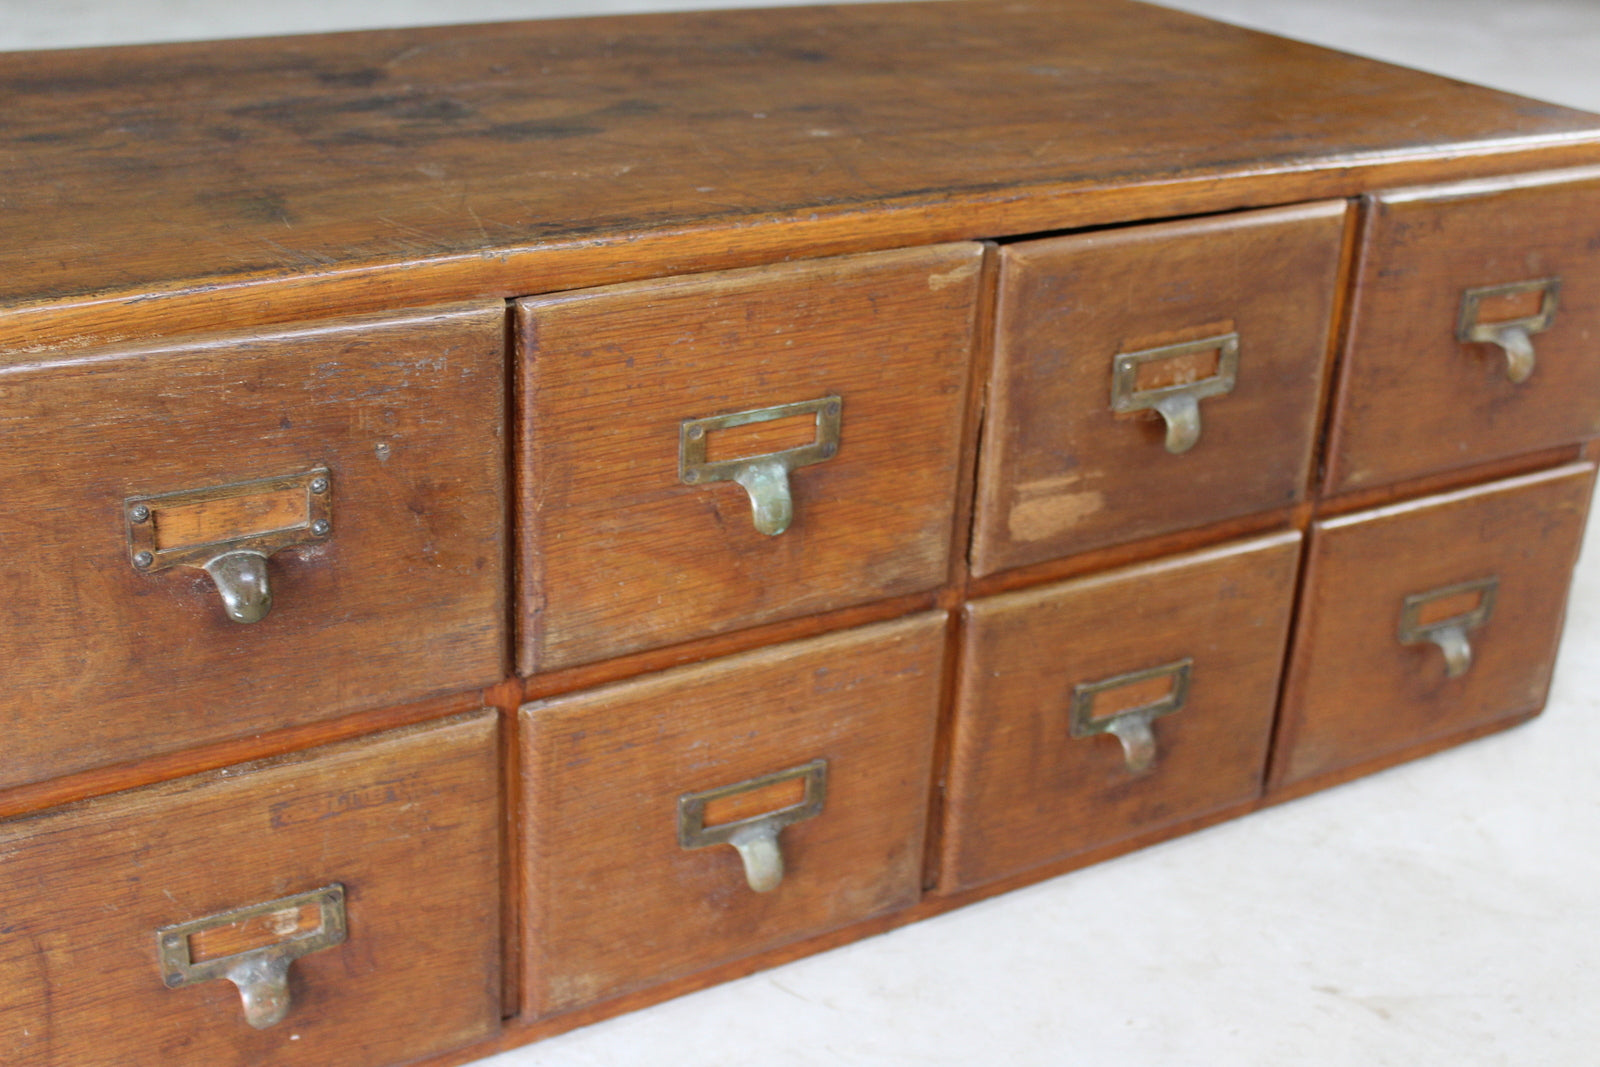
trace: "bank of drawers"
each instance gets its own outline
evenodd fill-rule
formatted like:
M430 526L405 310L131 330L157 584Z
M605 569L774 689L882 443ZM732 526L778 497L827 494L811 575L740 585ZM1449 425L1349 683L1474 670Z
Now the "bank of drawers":
M516 409L503 404L504 307L483 304L112 352L0 370L7 438L52 475L10 466L0 533L30 554L8 566L3 637L31 698L10 697L17 727L0 766L6 786L493 684L762 626L905 596L907 616L528 702L518 716L515 790L519 1012L542 1019L914 905L925 890L954 895L1347 774L1540 707L1595 470L1575 448L1600 429L1595 184L1539 176L984 246L961 243L525 298L514 305ZM7 982L70 1005L126 995L152 1046L227 1062L328 1062L342 1028L405 1030L404 1055L483 1037L498 1018L500 776L491 714L93 800L0 823L6 860ZM163 986L157 935L211 917L229 929L267 920L290 943L338 924L296 893L334 893L349 907L347 938L290 964L291 1030L252 1030L225 979ZM7 1062L50 1063L95 1041L28 996L7 1002L20 1021ZM410 953L443 953L472 978L442 1000L363 992ZM90 898L129 901L115 919L57 910L38 888L77 858L92 857ZM234 862L232 835L328 860L317 865ZM1470 468L1519 456L1533 472L1487 481ZM1137 562L1109 570L1071 558L1116 546ZM389 930L410 899L429 933ZM379 1041L338 1062L399 1059ZM417 896L381 887L390 869L406 873ZM971 509L958 493L966 463L977 464ZM1174 555L1156 539L1205 530ZM951 558L971 517L970 565Z

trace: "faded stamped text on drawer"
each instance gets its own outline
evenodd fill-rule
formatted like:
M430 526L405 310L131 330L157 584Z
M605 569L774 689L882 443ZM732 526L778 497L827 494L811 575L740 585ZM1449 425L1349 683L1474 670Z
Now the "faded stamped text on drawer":
M909 905L917 899L946 622L944 613L927 614L743 654L523 707L526 919L523 986L532 1016L564 1011Z
M1290 505L1307 493L1345 228L1346 205L1339 201L1087 233L1014 244L1003 249L994 365L985 424L973 549L974 571L981 574Z
M0 1060L10 1067L119 1067L132 1063L206 1064L210 1067L373 1067L463 1045L493 1035L499 1023L499 830L495 715L486 711L115 794L0 823Z
M26 782L495 682L504 673L504 470L502 420L503 308L481 304L85 353L0 368L0 435L12 460L1 473L0 654L8 680L0 703L9 726L0 759L0 785Z
M977 245L947 245L625 285L518 302L525 452L517 522L522 533L519 667L529 673L939 586L947 572L965 388L981 254Z
M1271 785L1284 786L1540 709L1547 692L1596 468L1584 463L1320 521L1311 530L1302 612L1292 656Z
M949 893L1255 799L1264 776L1299 555L1300 534L1290 532L1147 563L1068 582L976 601L966 608L940 886Z

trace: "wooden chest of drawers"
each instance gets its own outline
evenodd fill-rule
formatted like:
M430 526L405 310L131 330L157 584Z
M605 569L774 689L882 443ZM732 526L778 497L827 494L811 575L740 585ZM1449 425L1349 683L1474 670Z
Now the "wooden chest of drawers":
M636 17L0 57L0 428L5 436L1 645L10 678L0 793L0 1059L13 1064L454 1062L909 921L1521 721L1542 708L1594 475L1600 403L1600 119L1119 0L1066 5L986 2Z

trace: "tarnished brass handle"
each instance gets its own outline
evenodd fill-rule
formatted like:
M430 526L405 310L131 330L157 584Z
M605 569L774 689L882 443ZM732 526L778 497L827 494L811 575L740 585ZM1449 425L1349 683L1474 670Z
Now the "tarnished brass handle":
M172 990L220 978L232 982L239 991L246 1020L254 1029L265 1029L283 1021L292 1006L287 977L291 963L304 956L342 943L347 938L344 886L334 883L311 891L164 928L156 932L163 983ZM243 949L219 954L204 951L209 944Z
M1121 674L1095 682L1079 684L1073 688L1070 713L1070 736L1076 739L1110 733L1121 743L1126 767L1132 775L1143 775L1153 768L1158 753L1152 725L1155 719L1181 710L1186 705L1193 663L1191 657L1170 663ZM1103 696L1163 679L1169 683L1166 691L1153 699L1106 714L1096 714L1096 701Z
M259 551L239 550L225 553L205 563L202 567L212 579L223 601L225 612L235 622L250 623L260 621L270 610L272 598L267 569L267 556Z
M273 601L267 558L283 548L326 540L332 533L332 479L328 469L320 467L296 475L248 481L210 488L128 498L124 503L130 558L135 569L148 575L176 566L202 568L214 582L228 618L239 623L257 623L267 616Z
M739 853L750 889L760 894L777 889L786 871L778 833L787 826L815 817L822 811L826 795L827 760L820 760L727 786L680 796L678 803L678 835L681 848L697 849L719 844L732 845ZM800 800L757 815L707 825L719 802L778 788L791 781L802 785L803 792Z
M1431 643L1438 647L1445 660L1447 678L1454 679L1465 675L1473 662L1473 650L1468 634L1486 624L1492 615L1497 595L1498 578L1492 576L1406 596L1403 602L1397 637L1402 645Z
M1111 410L1119 414L1154 409L1166 423L1165 451L1178 455L1187 452L1201 439L1200 399L1230 393L1236 385L1239 353L1239 335L1234 332L1197 340L1118 354L1113 358ZM1211 373L1195 377L1187 365L1195 357L1215 353L1215 368ZM1140 384L1147 372L1158 384ZM1164 367L1170 371L1165 376L1161 372Z
M709 417L684 420L680 426L680 478L685 484L696 485L732 480L744 488L751 502L754 527L763 535L776 536L786 531L793 521L793 503L788 474L797 468L830 460L839 450L842 400L831 394L817 399ZM717 461L708 460L708 441L712 432L807 414L815 417L815 439L806 445L777 452Z
M1535 352L1531 335L1549 329L1555 316L1560 285L1559 277L1469 289L1463 293L1457 327L1457 339L1464 343L1494 344L1502 349L1506 362L1506 377L1510 382L1519 384L1528 380L1535 368ZM1481 322L1486 305L1491 308L1498 303L1512 301L1538 293L1541 305L1536 313Z

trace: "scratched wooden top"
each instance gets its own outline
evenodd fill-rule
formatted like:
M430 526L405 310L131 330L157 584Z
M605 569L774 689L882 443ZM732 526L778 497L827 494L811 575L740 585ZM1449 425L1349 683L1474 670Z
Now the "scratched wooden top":
M0 310L0 344L41 304L100 306L155 294L320 279L324 307L402 272L419 300L509 295L774 258L1041 230L1358 192L1366 188L1600 161L1599 117L1122 0L901 4L635 16L0 55Z

